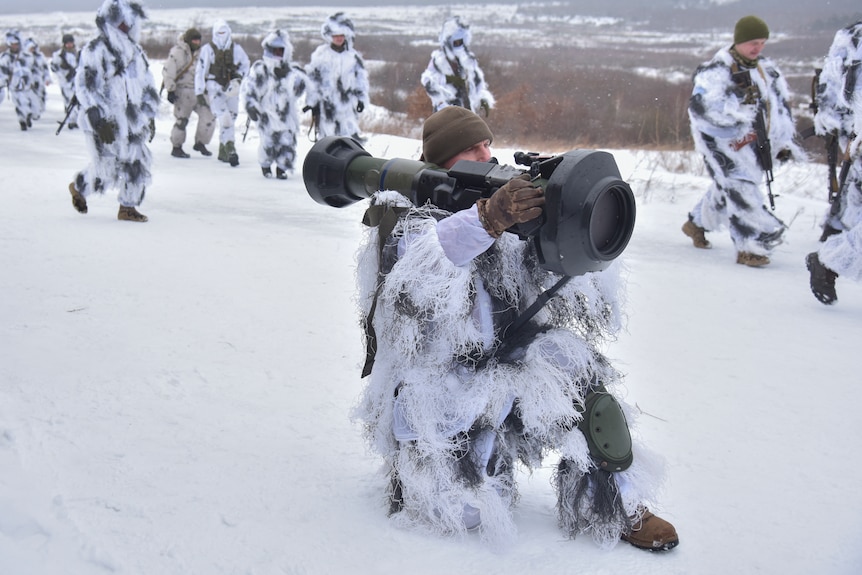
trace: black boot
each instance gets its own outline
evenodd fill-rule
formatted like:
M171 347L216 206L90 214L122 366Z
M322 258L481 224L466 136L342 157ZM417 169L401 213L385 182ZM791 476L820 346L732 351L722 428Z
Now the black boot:
M835 235L841 233L841 231L835 228L828 224L825 224L823 227L822 233L819 239L820 242L825 242L830 236Z
M197 151L203 155L204 156L211 156L212 154L205 146L202 142L196 142L194 146L193 145L193 150Z
M238 155L236 151L234 141L229 141L225 143L225 153L227 157L227 161L232 167L236 167L239 163Z
M285 180L287 179L287 175L285 171L280 168L276 167L276 175L277 179L281 180Z
M189 158L190 156L188 153L184 152L184 151L181 146L175 146L177 147L173 147L171 154L173 157L180 158Z
M272 173L271 169L268 165L267 167L263 167L261 168L263 176L267 178L271 178L272 177Z
M815 297L822 303L826 305L830 305L837 301L837 294L835 288L835 280L839 277L837 273L828 268L820 262L817 252L812 252L806 256L806 266L810 273L810 288Z

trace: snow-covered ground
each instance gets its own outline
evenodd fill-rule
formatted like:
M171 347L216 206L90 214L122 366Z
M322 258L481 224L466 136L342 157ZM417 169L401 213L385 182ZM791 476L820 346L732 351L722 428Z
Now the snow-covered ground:
M299 172L286 181L265 180L255 162L257 134L238 144L241 164L236 168L196 154L186 161L169 157L170 108L163 103L154 149L154 181L140 210L151 218L145 225L117 221L114 194L91 198L89 215L72 209L67 183L88 161L80 131L54 133L63 110L56 85L51 85L47 114L29 131L20 133L9 101L0 104L0 558L2 575L134 574L184 575L524 573L639 574L815 573L850 574L862 572L862 496L855 484L862 473L858 355L862 321L862 285L838 279L838 304L824 307L810 294L803 256L817 247L818 222L825 209L825 166L808 164L776 168L777 214L792 226L767 269L739 267L727 233L710 234L713 250L695 250L679 228L707 181L698 159L684 153L612 150L623 174L638 196L637 226L624 258L629 285L627 330L606 351L626 375L626 399L639 407L638 434L666 459L668 481L659 514L676 524L682 543L669 554L652 554L623 545L602 552L587 538L569 541L555 525L552 461L531 476L519 471L518 540L507 550L488 549L477 537L451 539L400 530L386 518L380 461L368 452L348 414L361 388L362 339L353 302L354 270L363 203L338 210L318 205L306 195ZM376 157L417 157L419 142L372 133L366 148ZM512 150L496 150L502 163L511 163ZM302 138L302 157L312 143Z

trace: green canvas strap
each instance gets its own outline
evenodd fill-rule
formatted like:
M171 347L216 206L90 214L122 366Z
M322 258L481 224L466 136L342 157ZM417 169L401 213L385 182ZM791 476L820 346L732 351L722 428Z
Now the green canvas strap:
M405 207L396 207L385 205L375 205L368 208L363 217L363 224L370 227L378 227L378 266L382 260L383 250L386 240L392 232L402 214L409 209ZM377 336L373 324L373 319L382 286L382 281L380 281L375 291L370 309L363 321L365 336L366 357L361 375L362 379L371 373L375 359L377 348ZM378 267L378 278L381 276L381 271Z

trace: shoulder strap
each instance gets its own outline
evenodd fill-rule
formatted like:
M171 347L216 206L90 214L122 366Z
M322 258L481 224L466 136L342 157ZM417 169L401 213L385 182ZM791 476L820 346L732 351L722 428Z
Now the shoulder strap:
M403 207L396 207L385 205L375 205L368 208L363 217L363 224L370 227L378 227L378 278L383 274L380 265L386 240L392 232L399 219L409 208ZM366 349L366 357L361 375L362 379L371 373L375 359L377 348L377 339L376 332L373 326L373 319L382 286L382 280L378 285L373 297L371 306L367 315L362 322L365 333Z

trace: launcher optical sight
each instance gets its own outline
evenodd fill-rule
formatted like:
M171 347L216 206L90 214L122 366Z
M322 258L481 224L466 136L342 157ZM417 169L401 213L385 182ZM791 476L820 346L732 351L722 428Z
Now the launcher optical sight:
M508 230L535 244L541 268L565 276L576 276L605 269L626 247L631 237L635 221L635 198L628 184L622 180L613 156L605 151L575 150L542 159L533 154L517 154L520 160L531 158L528 170L492 163L461 160L447 170L432 164L406 159L375 159L354 139L343 137L324 137L314 145L304 160L303 179L308 193L316 202L338 208L350 205L382 190L398 191L418 207L429 203L441 209L452 212L470 208L479 198L488 197L514 177L529 173L533 183L545 190L544 214L535 220L514 226Z

